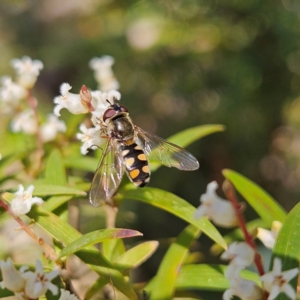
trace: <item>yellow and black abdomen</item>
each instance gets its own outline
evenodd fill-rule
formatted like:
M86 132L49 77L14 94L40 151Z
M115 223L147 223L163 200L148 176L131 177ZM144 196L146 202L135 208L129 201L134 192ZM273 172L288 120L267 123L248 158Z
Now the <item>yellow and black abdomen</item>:
M126 167L126 172L130 180L137 186L142 187L146 185L150 180L150 171L148 161L146 156L142 148L135 143L129 145L121 145L120 148L122 157L124 161L125 169Z

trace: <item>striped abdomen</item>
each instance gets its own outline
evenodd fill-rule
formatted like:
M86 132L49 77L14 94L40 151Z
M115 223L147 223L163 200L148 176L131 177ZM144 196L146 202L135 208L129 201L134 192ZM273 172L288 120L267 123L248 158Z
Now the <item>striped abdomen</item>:
M129 145L121 145L120 148L127 174L131 181L137 186L142 187L146 185L150 180L150 173L148 161L146 156L143 150L135 143Z

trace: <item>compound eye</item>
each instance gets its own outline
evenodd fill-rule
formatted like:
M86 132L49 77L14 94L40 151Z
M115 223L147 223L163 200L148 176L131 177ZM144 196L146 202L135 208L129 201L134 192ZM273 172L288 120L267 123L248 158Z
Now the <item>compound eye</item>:
M121 105L120 104L120 108L122 112L128 112L128 109L125 107Z
M105 121L110 118L114 116L117 112L116 110L110 108L106 110L103 115L103 121Z

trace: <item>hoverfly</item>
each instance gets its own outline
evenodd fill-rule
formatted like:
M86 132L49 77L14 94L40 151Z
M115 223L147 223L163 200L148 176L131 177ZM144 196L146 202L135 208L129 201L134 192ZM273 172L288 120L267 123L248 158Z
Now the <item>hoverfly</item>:
M142 129L133 124L128 111L124 106L114 103L112 104L107 100L110 105L104 113L99 121L103 137L108 138L103 148L103 155L100 161L92 182L89 194L89 200L93 206L99 206L102 200L108 201L113 195L119 186L125 171L130 180L138 187L144 187L150 180L150 172L148 160L149 156L168 167L175 167L181 170L191 171L199 168L199 164L196 158L191 154L180 147Z

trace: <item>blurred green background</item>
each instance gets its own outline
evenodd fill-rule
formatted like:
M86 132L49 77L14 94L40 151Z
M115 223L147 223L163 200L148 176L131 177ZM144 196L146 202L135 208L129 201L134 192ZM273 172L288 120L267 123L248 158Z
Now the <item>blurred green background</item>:
M153 0L136 1L112 0L38 0L0 0L0 75L13 74L8 61L27 55L44 63L44 68L35 88L42 110L51 111L54 96L58 95L60 83L67 82L73 86L72 91L77 92L83 83L93 90L98 86L87 63L95 56L110 55L115 58L114 72L121 86L122 104L128 108L135 123L145 129L165 138L186 128L202 124L224 124L228 130L224 132L207 137L187 148L199 159L201 167L198 171L185 173L163 167L153 175L150 186L162 188L175 193L196 206L209 181L216 180L221 186L223 179L221 173L222 168L230 168L242 173L262 186L288 210L298 201L300 189L300 130L300 0ZM147 240L177 235L184 224L165 213L144 205L128 202L125 210L132 209L136 212L134 227L144 233Z

